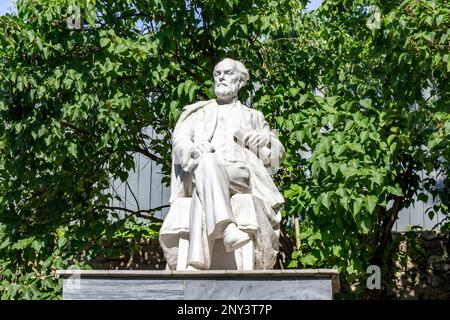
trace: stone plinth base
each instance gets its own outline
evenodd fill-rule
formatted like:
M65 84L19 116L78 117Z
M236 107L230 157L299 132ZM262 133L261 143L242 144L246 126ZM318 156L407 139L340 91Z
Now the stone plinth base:
M331 300L339 290L338 271L329 269L313 269L309 270L267 270L245 271L228 270L192 271L165 271L101 270L61 270L57 271L58 276L63 278L63 300L77 300L88 299L93 300L110 299L131 300L135 299L168 300Z

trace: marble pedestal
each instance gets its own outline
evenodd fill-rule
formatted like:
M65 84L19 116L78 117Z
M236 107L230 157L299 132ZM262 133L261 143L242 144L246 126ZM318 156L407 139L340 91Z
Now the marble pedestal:
M338 271L330 269L312 269L310 270L262 270L248 271L226 270L192 271L160 271L106 270L57 270L57 275L63 279L63 300L99 300L106 299L133 300L137 299L166 300L329 300L333 299L333 294L339 291Z

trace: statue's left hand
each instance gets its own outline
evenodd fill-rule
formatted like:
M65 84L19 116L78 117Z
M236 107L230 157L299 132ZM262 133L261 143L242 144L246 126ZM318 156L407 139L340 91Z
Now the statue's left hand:
M265 146L268 144L270 139L268 134L256 131L249 131L244 137L244 141L247 145L252 146L257 148Z

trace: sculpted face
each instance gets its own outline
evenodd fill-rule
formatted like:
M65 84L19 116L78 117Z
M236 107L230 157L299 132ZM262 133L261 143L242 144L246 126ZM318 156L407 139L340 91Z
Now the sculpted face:
M237 70L235 61L230 60L226 59L217 64L214 69L214 87L215 93L218 98L222 100L228 100L238 96L237 95L239 90L242 86L243 82L241 73Z

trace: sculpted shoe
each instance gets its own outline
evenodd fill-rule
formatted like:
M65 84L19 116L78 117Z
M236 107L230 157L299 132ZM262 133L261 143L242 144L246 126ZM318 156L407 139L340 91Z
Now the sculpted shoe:
M197 271L201 269L198 269L190 265L188 265L186 269L186 271Z
M226 251L229 252L233 251L239 248L247 243L251 240L250 236L245 232L242 231L237 228L236 224L232 223L230 223L226 228L224 231L224 237L223 241Z

